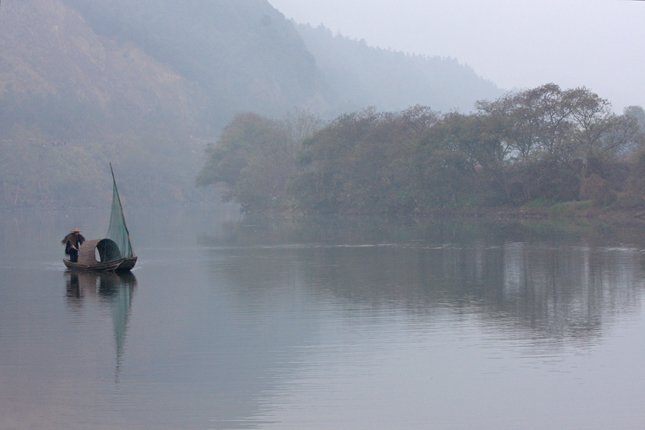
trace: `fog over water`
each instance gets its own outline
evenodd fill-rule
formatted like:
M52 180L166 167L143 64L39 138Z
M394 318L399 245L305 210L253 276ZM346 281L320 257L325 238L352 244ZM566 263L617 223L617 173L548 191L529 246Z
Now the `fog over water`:
M625 106L645 104L645 85L640 72L645 66L641 43L645 36L645 2L610 0L577 0L526 2L495 0L479 2L469 1L375 0L324 0L270 0L271 5L299 23L321 24L342 35L357 39L364 39L370 45L422 55L452 57L471 66L483 77L508 90L530 88L553 82L565 88L586 86L610 101L619 113Z
M64 271L60 236L79 223L89 237L98 236L108 217L95 210L33 213L25 211L3 212L0 224L0 429L323 429L462 428L501 429L640 429L643 424L645 330L643 226L536 223L493 223L476 221L392 222L373 219L275 219L242 217L235 207L188 207L126 210L138 264L130 276Z

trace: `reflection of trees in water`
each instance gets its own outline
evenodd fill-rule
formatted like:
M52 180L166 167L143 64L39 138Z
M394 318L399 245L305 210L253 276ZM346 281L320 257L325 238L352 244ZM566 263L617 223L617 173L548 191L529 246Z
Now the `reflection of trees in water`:
M640 254L637 249L621 248L595 248L583 246L555 247L522 243L505 245L504 252L502 310L525 325L553 338L585 338L600 330L605 318L615 313L633 310L639 306L643 284L641 279Z
M314 217L287 219L260 217L246 217L240 220L224 223L222 231L215 237L202 236L199 240L203 244L223 246L240 246L302 244L312 243L319 244L327 243L332 244L422 243L442 244L447 243L468 244L479 241L490 245L514 242L552 241L558 243L587 243L601 246L611 243L645 247L645 222L613 224L594 220L587 221L575 219L524 221L481 220L476 218L469 218L439 221L431 219L419 220L408 218L400 220L391 220L379 218L354 218Z
M135 276L129 272L120 274L109 273L65 271L66 291L69 306L76 310L81 309L85 299L98 299L100 303L110 307L116 347L117 375L124 351L128 321L134 289L137 283Z
M638 307L642 288L639 254L636 250L575 247L571 246L553 247L541 244L513 243L490 247L480 243L463 246L445 246L434 248L385 248L342 250L319 250L303 267L309 283L331 291L336 295L369 303L374 306L397 306L413 312L430 312L437 306L447 306L456 311L476 312L488 320L509 319L513 323L536 331L538 336L553 338L572 338L593 336L606 316Z
M352 227L315 224L306 230L277 229L275 221L267 226L232 229L226 237L226 244L247 245L229 250L225 271L243 302L271 301L285 285L298 284L316 294L325 293L375 309L402 309L411 314L430 315L438 308L449 308L456 312L479 315L484 323L503 324L506 330L529 330L533 338L583 340L598 335L602 325L610 322L612 314L628 311L639 306L642 287L639 249L605 247L604 231L573 229L566 233L549 226L496 225L487 230L485 225L467 222L463 225L414 226L409 227L386 225L380 230L375 222ZM592 242L594 246L581 246L581 242Z

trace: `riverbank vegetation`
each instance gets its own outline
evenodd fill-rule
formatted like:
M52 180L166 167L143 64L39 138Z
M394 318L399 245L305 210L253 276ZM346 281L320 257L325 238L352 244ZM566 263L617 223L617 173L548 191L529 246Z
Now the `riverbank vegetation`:
M608 101L584 87L564 90L553 83L536 88L508 93L493 101L478 101L474 113L451 112L443 114L421 105L399 112L379 112L372 108L342 115L324 125L310 117L300 123L308 125L307 132L296 135L286 121L277 121L250 114L238 115L227 127L218 142L208 146L208 159L197 180L198 185L219 184L226 199L239 202L246 211L290 210L305 213L419 215L445 210L474 211L487 208L551 207L560 203L586 201L582 206L636 209L645 206L645 112L639 106L627 107L622 115L614 114Z

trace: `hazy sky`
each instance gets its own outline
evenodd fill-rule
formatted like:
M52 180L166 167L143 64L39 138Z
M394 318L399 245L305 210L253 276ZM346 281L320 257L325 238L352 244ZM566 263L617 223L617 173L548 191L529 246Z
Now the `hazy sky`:
M618 113L627 105L645 105L645 1L609 0L535 0L531 1L505 0L462 1L458 0L268 0L274 7L297 22L326 26L334 32L356 39L365 39L369 45L424 55L451 57L471 66L479 75L492 81L503 89L530 88L553 81L564 88L586 86L611 102Z

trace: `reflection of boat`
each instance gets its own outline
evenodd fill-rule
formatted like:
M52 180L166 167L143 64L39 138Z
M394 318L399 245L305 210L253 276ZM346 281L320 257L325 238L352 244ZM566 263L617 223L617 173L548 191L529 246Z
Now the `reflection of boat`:
M65 273L67 293L68 297L81 299L85 297L93 297L97 296L106 297L112 297L118 294L120 290L125 289L129 291L134 289L137 283L136 277L130 272L117 273L68 270Z
M87 241L83 243L79 250L77 262L73 262L67 259L62 260L67 268L78 270L105 271L116 272L129 271L135 266L137 259L133 252L128 230L126 225L122 207L111 164L110 166L113 180L113 198L111 210L110 224L106 238ZM97 250L98 252L99 260L97 260Z
M126 333L133 295L137 282L136 277L131 272L113 273L103 273L71 270L65 272L67 295L73 304L81 304L85 298L93 298L97 296L101 298L100 302L110 306L116 347L117 373L118 377L121 360L125 350Z

